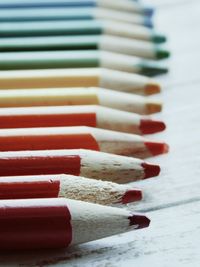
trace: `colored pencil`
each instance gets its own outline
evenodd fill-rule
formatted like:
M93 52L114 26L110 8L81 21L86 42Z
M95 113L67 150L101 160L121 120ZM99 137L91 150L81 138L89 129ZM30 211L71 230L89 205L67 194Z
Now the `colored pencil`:
M102 106L116 109L124 111L137 113L142 115L146 115L156 113L162 111L162 105L159 101L151 99L141 96L121 92L117 92L100 88L53 88L55 89L50 88L50 89L32 89L24 90L26 89L16 90L0 90L0 108L17 107L23 107L46 106L60 106L83 105L98 105Z
M26 70L4 71L0 71L0 89L17 89L40 88L70 87L99 87L132 93L147 95L158 93L160 92L160 85L154 80L141 75L113 70L100 68L81 68L79 69L54 69Z
M162 43L166 41L166 37L165 36L145 27L145 26L127 23L122 22L98 20L77 20L73 21L69 20L70 21L52 21L30 22L1 22L2 27L0 29L0 37L27 37L34 36L32 37L43 36L55 36L72 37L75 35L86 36L90 36L96 35L96 40L102 38L107 35L126 38L134 41L135 39L152 42L156 44Z
M163 121L154 120L150 118L133 113L125 112L109 108L98 106L87 105L83 106L65 106L33 107L11 108L0 108L0 129L13 128L47 127L64 126L87 126L130 133L141 134L150 134L163 131L166 127Z
M102 129L82 126L77 126L73 127L52 127L30 128L6 129L0 129L0 151L9 151L32 150L64 149L87 149L111 153L119 155L131 156L140 158L144 158L154 156L168 152L168 145L162 142L156 142L137 135Z
M128 56L121 54L91 50L80 50L76 51L72 50L73 51L59 51L27 52L14 52L0 53L0 70L34 69L65 68L80 68L99 67L116 70L133 73L137 73L145 75L152 76L159 74L167 73L168 69L160 64L156 63L136 57Z
M39 37L5 38L1 38L0 49L1 52L7 52L32 51L54 51L63 50L63 52L68 50L72 51L73 50L97 50L102 51L113 52L129 56L134 56L141 57L145 59L161 59L169 57L169 51L158 46L150 42L140 40L136 40L108 35L79 35L77 36L51 36Z
M92 8L101 7L106 8L123 11L137 13L152 16L153 12L153 8L144 6L140 3L134 2L136 1L126 0L108 0L110 1L104 0L51 0L30 0L26 1L22 0L1 0L0 4L0 8L26 8L57 7L94 7Z
M52 198L61 197L101 204L103 205L124 204L141 200L142 198L142 191L139 189L133 188L133 186L127 185L120 185L112 182L90 179L84 177L68 175L41 175L37 176L18 176L0 177L0 199L16 199L39 198Z
M130 13L122 11L104 8L90 8L92 7L71 8L61 7L63 8L55 7L51 8L46 8L20 8L0 9L0 22L11 22L16 21L14 22L27 21L46 21L44 20L52 21L61 20L59 21L78 20L93 20L97 19L104 20L116 21L139 25L144 25L145 27L152 28L153 24L151 17L135 13ZM155 41L160 41L156 39Z
M68 174L96 179L100 180L116 182L117 183L125 183L150 178L159 175L160 171L160 167L157 165L146 162L146 161L134 158L93 151L92 150L74 149L72 150L47 150L3 152L0 153L0 176L10 176L56 174Z
M4 250L17 250L51 248L63 248L68 246L86 242L121 233L142 228L149 226L150 221L146 216L132 213L128 210L79 201L61 198L45 198L41 199L9 200L0 200L0 238L1 236L0 248Z

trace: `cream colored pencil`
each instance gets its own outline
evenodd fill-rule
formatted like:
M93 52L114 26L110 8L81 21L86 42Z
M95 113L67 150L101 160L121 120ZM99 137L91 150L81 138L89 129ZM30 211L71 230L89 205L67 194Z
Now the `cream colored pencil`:
M60 106L83 105L94 105L94 104L102 106L116 109L130 112L134 112L140 114L150 114L160 112L162 108L161 102L141 96L120 92L113 92L115 91L99 88L61 88L63 89L57 88L52 89L47 89L9 90L0 90L0 107L22 107L45 106Z
M88 87L92 86L101 87L114 90L147 95L154 94L160 92L160 87L159 83L151 79L141 75L128 73L119 71L99 68L84 68L80 69L56 69L34 70L27 70L19 71L21 70L11 71L0 71L0 89L13 89L44 88L67 87Z

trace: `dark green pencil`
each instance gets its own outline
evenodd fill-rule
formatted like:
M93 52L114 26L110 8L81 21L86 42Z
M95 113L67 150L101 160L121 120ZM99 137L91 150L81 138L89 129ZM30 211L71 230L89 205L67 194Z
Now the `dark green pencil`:
M141 40L150 41L157 43L161 43L166 41L166 37L164 35L156 33L152 30L140 25L134 25L132 24L113 21L97 20L72 20L68 21L49 21L31 22L29 21L25 23L23 22L2 22L0 25L0 38L11 37L19 37L42 36L53 36L64 35L68 36L79 35L91 35L96 34L101 35L106 34L133 39L137 39Z
M136 56L148 59L160 59L169 57L169 52L161 47L153 43L125 38L111 36L105 35L92 35L86 36L64 36L42 37L37 37L15 38L2 38L0 41L0 52L32 51L57 50L100 50L124 54L132 56Z
M147 60L143 60L140 58L113 53L97 51L93 50L82 51L52 51L34 52L0 53L0 70L32 69L65 68L82 68L99 67L116 70L120 70L126 72L143 74L149 76L153 76L157 74L167 73L167 68L163 67L158 64Z

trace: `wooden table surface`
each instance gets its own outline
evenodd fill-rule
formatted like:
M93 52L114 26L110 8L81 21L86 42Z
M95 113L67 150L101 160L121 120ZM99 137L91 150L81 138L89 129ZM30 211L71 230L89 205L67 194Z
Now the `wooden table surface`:
M128 209L146 212L151 219L151 226L147 229L107 238L65 250L33 252L14 254L0 254L0 266L36 266L105 267L142 267L146 266L163 267L177 267L182 266L200 267L200 0L150 0L146 3L155 5L157 9L155 20L158 29L165 32L169 38L168 46L172 52L172 58L165 63L170 65L171 73L159 78L163 85L163 93L157 96L164 101L164 111L156 116L166 121L168 128L165 132L151 136L151 138L164 140L170 144L170 154L152 158L151 162L159 163L162 167L162 174L157 178L135 183L143 189L145 196L143 202L133 205L129 205Z

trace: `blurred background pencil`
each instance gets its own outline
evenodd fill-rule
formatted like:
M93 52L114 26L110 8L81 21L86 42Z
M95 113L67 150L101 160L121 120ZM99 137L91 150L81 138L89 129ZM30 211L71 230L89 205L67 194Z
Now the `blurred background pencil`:
M34 51L46 51L44 50L52 51L65 50L63 51L72 50L98 50L103 51L120 53L126 55L143 57L149 59L158 59L167 58L169 55L169 51L164 48L160 45L152 42L143 40L126 38L112 35L99 35L90 33L92 34L88 35L89 34L81 35L80 34L69 36L69 35L45 36L23 37L11 37L7 38L5 37L1 38L0 49L1 52Z
M0 129L0 151L9 151L32 150L64 149L87 149L122 155L143 158L154 156L168 152L168 145L162 142L159 142L147 139L141 136L137 135L102 129L82 126L77 126L73 127L53 127L6 129Z
M110 1L104 0L51 0L27 0L29 1L21 0L1 0L0 7L5 9L8 8L27 8L40 7L38 8L45 7L91 7L95 8L98 7L109 8L111 9L136 13L152 16L154 11L154 9L153 8L144 6L140 3L130 0L108 0Z
M67 175L61 174L63 175L49 175L27 176L18 176L0 177L0 199L10 199L45 198L52 198L61 197L101 204L103 205L124 204L141 200L142 198L142 191L139 189L137 189L130 185L120 185L112 182L90 179L83 177L77 176Z
M40 88L45 88L68 87L101 87L114 90L145 95L149 95L161 92L160 91L160 84L154 80L142 75L101 68L78 68L76 69L47 69L25 70L0 71L0 89L17 89Z
M141 41L148 41L155 44L154 45L165 42L167 38L163 35L159 34L152 30L140 25L134 25L132 24L113 21L91 20L70 20L68 21L53 21L29 22L1 22L0 37L14 37L47 36L56 36L63 35L66 37L72 37L75 35L88 35L86 36L94 35L104 38L105 35L111 35L111 36L127 38L127 40L133 41L137 39Z
M30 21L46 21L44 20L52 21L56 21L79 20L105 20L122 22L139 25L142 25L149 28L153 28L153 22L151 17L144 15L136 13L132 13L116 10L105 8L77 7L73 8L61 7L63 8L58 7L38 8L14 8L4 9L0 7L0 22L16 22L25 21L23 22Z
M134 214L128 210L100 205L97 204L74 200L61 198L45 198L41 199L9 200L0 200L0 212L1 216L0 221L0 234L2 242L0 244L0 248L4 250L20 250L48 248L63 248L72 245L99 239L108 236L142 228L149 226L150 221L145 215Z
M166 127L164 122L156 120L133 113L125 112L100 106L86 105L84 106L65 106L33 107L11 108L0 108L0 128L20 128L41 127L64 126L88 126L130 133L141 134L150 134L158 132L163 131Z
M100 152L90 150L76 149L71 150L37 150L0 152L0 176L32 175L57 174L69 174L78 176L82 176L95 179L120 183L126 183L149 178L159 175L160 171L159 165L153 164L139 159Z
M0 108L17 107L23 107L46 106L60 106L83 105L98 105L125 111L137 113L143 115L147 115L159 112L162 110L162 103L157 100L137 95L120 92L99 88L64 88L36 89L38 90L33 89L0 90Z
M136 57L128 56L121 54L106 52L90 50L80 50L76 51L72 50L73 51L59 51L27 52L15 52L0 53L0 70L34 69L65 68L80 68L99 67L116 70L133 73L136 73L149 76L154 76L159 74L168 73L168 68L157 63L146 60Z

